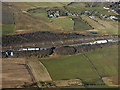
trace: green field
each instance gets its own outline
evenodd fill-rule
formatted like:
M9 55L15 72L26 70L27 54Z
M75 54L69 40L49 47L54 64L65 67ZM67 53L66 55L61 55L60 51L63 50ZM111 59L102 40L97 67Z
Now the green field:
M86 54L90 59L96 67L98 71L100 74L100 75L105 76L109 76L107 77L111 76L115 76L118 75L118 46L112 46L110 47L99 49L93 52L86 53Z
M47 18L47 11L44 9L42 8L37 9L28 11L30 13L34 16L38 17L42 17Z
M87 25L89 24L87 24L81 20L79 19L80 20L75 20L74 23L75 23L73 28L75 29L73 30L89 30L93 28Z
M13 34L15 31L15 26L12 24L4 24L6 25L2 25L2 35L6 35Z
M98 18L95 19L99 22L97 22L85 15L81 15L82 19L86 21L93 27L97 30L101 32L106 32L114 34L118 34L118 23L115 21L107 20L105 21Z
M68 29L73 30L74 22L75 21L73 21L69 18L65 17L65 18L60 17L62 18L53 18L51 19L52 23L56 23L62 26L63 29Z
M29 4L35 6L36 7L40 7L44 8L49 7L61 7L68 4L70 2L50 2L52 3L46 2L29 2Z
M53 80L67 79L78 78L82 79L84 82L91 83L102 83L95 71L92 67L91 65L85 57L81 54L80 55L70 56L62 57L57 59L45 60L41 60L41 61L45 66L48 70L48 71L50 74ZM85 53L90 59L92 61L100 75L105 76L111 76L115 75L116 77L117 73L117 64L118 66L117 62L118 58L117 57L118 53L117 55L118 52L117 51L118 47L116 46L110 46L112 47L101 48L103 49L98 49L95 51L87 53Z
M47 67L48 71L52 77L53 80L68 79L72 79L72 78L74 79L79 78L83 80L85 82L89 83L93 83L98 82L96 83L100 82L98 83L102 82L100 81L98 76L94 70L93 71L90 65L85 58L81 55L76 55L78 56L66 57L57 59L45 61L42 61L43 64Z
M72 3L71 5L67 6L66 7L68 11L72 12L76 12L80 13L84 11L94 11L94 13L96 13L100 15L101 13L107 15L115 15L115 13L111 12L109 12L103 8L105 6L101 4L100 3L101 6L87 7L87 3ZM90 3L89 2L89 4L90 4ZM97 5L97 4L96 3L96 5Z

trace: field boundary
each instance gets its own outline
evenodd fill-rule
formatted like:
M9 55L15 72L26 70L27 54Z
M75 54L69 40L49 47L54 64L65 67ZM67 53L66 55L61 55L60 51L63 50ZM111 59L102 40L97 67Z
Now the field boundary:
M25 66L29 73L33 82L35 83L35 81L36 83L35 78L31 70L30 66L29 66L27 61L25 61Z
M49 76L52 82L52 79L48 71L44 65L42 64L43 63L39 61L39 62L44 68L46 71L46 72Z
M83 54L83 55L87 60L95 71L103 83L104 83L104 82L101 75L98 73L97 69L90 59L87 55Z
M52 79L45 66L39 61L35 61L29 60L31 61L27 61L29 67L33 75L36 82L43 81L52 81Z

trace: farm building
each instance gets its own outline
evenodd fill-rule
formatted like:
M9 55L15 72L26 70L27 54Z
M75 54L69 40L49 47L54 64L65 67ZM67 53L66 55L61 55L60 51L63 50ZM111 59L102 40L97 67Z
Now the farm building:
M110 16L110 19L118 20L118 18L114 16Z
M90 17L88 18L95 19L95 16L88 16Z
M10 57L13 56L13 51L6 51L2 53L6 55L6 57Z
M104 9L109 10L109 8L105 7L103 7Z
M97 40L99 41L94 41L94 44L98 44L107 43L109 41L105 40Z

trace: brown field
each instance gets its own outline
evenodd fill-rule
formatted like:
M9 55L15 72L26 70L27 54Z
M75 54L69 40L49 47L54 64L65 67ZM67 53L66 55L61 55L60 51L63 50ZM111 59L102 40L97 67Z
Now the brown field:
M37 60L34 59L36 58L30 58L28 62L27 62L29 67L30 67L31 70L35 78L35 80L36 82L41 81L52 81L52 80L47 70L41 62ZM31 59L31 60L30 61L30 59Z
M120 80L119 82L119 77L118 76L114 76L112 77L104 77L103 80L106 85L111 86L120 86L119 84Z
M21 58L3 58L2 61L2 88L14 88L25 83L25 82L28 83L32 83L32 80L30 75L24 64L25 64L25 59Z
M13 6L23 10L27 10L32 8L36 8L35 7L25 2L10 2L8 3L13 5Z

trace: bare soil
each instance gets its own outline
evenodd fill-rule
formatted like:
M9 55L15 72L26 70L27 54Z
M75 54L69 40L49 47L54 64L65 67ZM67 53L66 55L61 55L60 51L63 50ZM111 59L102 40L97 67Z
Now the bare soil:
M119 78L118 76L113 76L111 77L104 77L103 80L106 85L111 86L120 86L119 81L120 83Z
M42 81L52 81L52 80L46 68L40 61L36 60L34 59L36 58L29 58L32 59L28 61L28 65L32 72L35 78L36 83L37 82Z
M32 80L30 75L28 71L25 66L25 59L23 58L3 58L2 61L2 88L14 88L20 85L22 85L26 83L32 83Z

